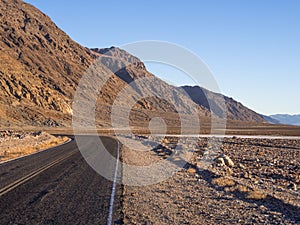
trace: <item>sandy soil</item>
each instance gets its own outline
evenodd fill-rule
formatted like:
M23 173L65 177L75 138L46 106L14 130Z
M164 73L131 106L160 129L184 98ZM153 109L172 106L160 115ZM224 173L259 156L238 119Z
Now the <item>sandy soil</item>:
M221 149L217 150L213 164L203 171L201 163L205 153L213 148L208 142L208 138L201 138L195 147L192 160L182 169L169 179L157 184L139 187L125 186L124 191L124 224L131 224L300 224L300 176L299 172L300 164L300 140L278 140L256 139L224 138ZM123 148L123 161L129 164L147 165L169 157L177 141L174 137L162 144L160 151L156 150L142 153ZM190 144L184 143L187 148Z
M11 131L5 130L7 131L0 131L0 163L9 160L33 153L52 147L59 145L67 141L69 139L66 137L56 137L45 132L33 132L15 131Z

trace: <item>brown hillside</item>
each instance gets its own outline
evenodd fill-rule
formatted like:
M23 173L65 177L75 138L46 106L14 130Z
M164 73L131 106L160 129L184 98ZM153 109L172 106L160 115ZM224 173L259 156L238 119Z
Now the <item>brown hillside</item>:
M100 125L109 125L111 106L115 101L116 95L133 81L139 80L139 83L131 87L126 95L122 99L121 105L125 107L131 102L135 102L132 111L131 119L135 125L143 124L147 126L151 117L161 116L169 120L171 124L178 125L178 112L185 114L196 114L208 121L210 115L209 108L203 104L199 104L188 96L180 89L170 85L148 72L144 64L137 58L118 48L95 49L91 50L84 47L75 42L52 22L50 18L31 5L18 0L0 0L0 117L1 115L0 126L25 126L29 125L38 126L71 126L72 104L76 88L80 80L90 66L99 56L101 61L98 65L99 74L111 77L99 94L97 113L97 119ZM250 111L241 105L228 103L230 119L257 121L262 122L253 111L253 116L244 115ZM149 79L146 81L140 78Z

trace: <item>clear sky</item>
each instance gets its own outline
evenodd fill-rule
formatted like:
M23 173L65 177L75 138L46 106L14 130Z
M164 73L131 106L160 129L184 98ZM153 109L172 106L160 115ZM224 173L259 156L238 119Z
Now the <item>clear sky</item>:
M203 1L199 0L189 1L159 0L145 1L129 0L125 1L119 0L104 1L98 0L73 1L53 0L49 1L33 0L26 0L50 16L55 23L76 41L87 47L98 47L121 46L127 43L145 40L160 40L175 43L185 47L197 54L212 70L222 92L222 93L232 97L260 113L269 114L283 113L300 114L300 0L211 0ZM148 65L151 71L157 75L178 85L193 83L185 76L168 69L162 69L152 65Z

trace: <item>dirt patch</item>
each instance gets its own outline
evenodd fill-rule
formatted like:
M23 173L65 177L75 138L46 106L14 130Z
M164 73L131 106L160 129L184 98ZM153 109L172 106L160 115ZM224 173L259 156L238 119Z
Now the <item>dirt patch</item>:
M57 137L49 134L45 132L29 132L7 131L0 131L0 162L2 162L23 156L30 154L52 147L59 145L68 141L68 137Z

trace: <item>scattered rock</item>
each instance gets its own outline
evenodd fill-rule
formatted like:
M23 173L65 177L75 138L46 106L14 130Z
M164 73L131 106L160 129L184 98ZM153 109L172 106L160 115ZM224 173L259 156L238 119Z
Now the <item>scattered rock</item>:
M249 172L245 172L243 175L243 177L247 179L251 179L252 177L251 173Z
M124 205L127 211L125 224L200 224L220 224L289 224L299 218L298 213L295 207L299 207L299 195L293 191L293 186L287 187L293 183L298 185L299 173L299 150L290 150L283 146L290 146L296 149L300 147L300 140L275 140L253 139L242 139L238 138L234 140L225 138L223 152L219 152L213 163L204 170L200 170L199 174L193 171L181 170L169 179L156 185L137 187L128 187L127 191L133 190L139 193L138 197L131 197L130 192L125 196ZM204 150L195 152L196 156L192 158L190 162L197 171L204 153L207 148L206 138L199 140L199 147ZM225 153L235 163L234 167L226 166L224 158ZM176 139L168 138L172 144ZM257 151L262 152L261 156L257 156ZM174 212L177 216L169 216ZM275 210L275 215L269 212ZM140 154L136 159L141 160ZM222 167L216 165L222 163ZM259 157L259 161L255 160Z
M259 208L261 209L259 210L265 211L268 209L263 205L262 204Z
M234 163L229 156L225 155L223 157L226 165L230 167L234 167L236 165Z
M225 162L223 158L221 156L219 159L218 157L215 161L217 165L223 167L221 166L225 166Z
M53 127L58 127L61 125L59 123L54 120L49 118L50 119L48 119L42 123L44 126Z
M166 138L165 137L162 141L162 144L166 145L170 143L168 139Z
M227 167L225 170L227 175L232 175L233 174L233 170L231 168Z
M293 190L296 191L297 191L297 185L294 183L290 183L292 184L288 185L288 188Z
M215 159L215 163L219 166L225 166L225 165L229 167L234 167L235 165L229 156L225 155L222 155L222 156Z
M239 163L238 166L239 168L244 169L245 169L245 166L243 164Z

